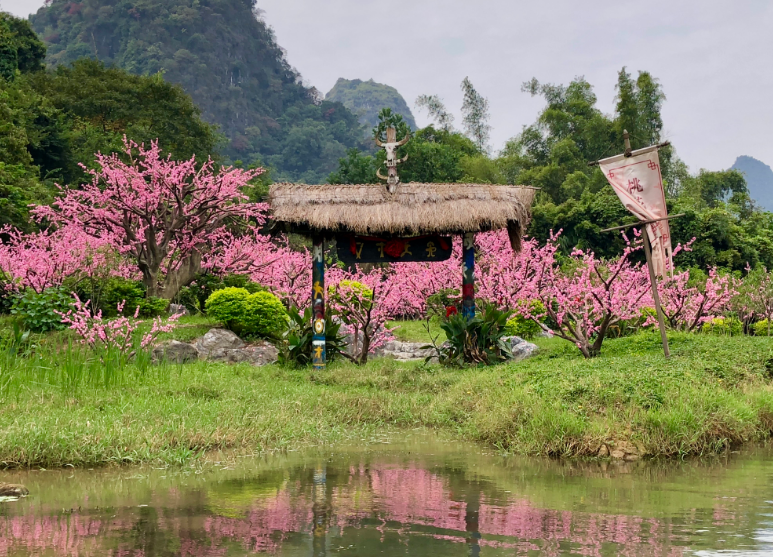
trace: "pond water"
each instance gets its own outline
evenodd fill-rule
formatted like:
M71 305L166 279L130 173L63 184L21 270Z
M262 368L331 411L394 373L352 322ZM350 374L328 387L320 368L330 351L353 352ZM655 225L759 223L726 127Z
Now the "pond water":
M643 555L773 555L773 450L761 446L723 457L683 462L635 463L562 462L501 456L476 446L444 441L418 432L396 443L372 438L357 446L248 458L227 455L182 469L126 468L115 470L75 470L0 472L0 482L25 483L32 493L27 499L0 503L0 556L34 555L57 556L219 556L266 554L281 556L358 556Z

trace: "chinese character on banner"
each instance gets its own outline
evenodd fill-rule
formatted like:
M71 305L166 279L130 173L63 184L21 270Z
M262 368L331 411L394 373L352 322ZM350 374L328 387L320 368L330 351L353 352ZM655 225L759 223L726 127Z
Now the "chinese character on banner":
M642 221L658 219L667 217L667 211L657 148L653 147L636 151L629 157L620 155L599 161L599 166L625 207ZM652 248L652 256L655 273L660 276L665 276L672 268L672 248L668 221L664 220L645 225Z

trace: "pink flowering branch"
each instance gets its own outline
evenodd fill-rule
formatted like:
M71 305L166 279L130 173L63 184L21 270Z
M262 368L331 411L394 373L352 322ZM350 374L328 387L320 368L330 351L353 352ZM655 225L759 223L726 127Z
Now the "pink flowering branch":
M75 301L72 309L67 312L56 312L62 317L62 322L66 324L80 336L82 342L98 353L102 353L107 350L115 350L119 355L127 356L133 353L135 333L142 321L137 319L139 312L139 305L135 310L133 316L129 317L123 315L125 300L117 305L119 318L109 320L103 319L101 309L94 314L89 307L90 300L83 303L74 292ZM153 344L160 334L171 332L175 326L175 321L181 316L177 314L172 316L165 322L158 317L154 320L150 331L142 336L139 345L144 349Z

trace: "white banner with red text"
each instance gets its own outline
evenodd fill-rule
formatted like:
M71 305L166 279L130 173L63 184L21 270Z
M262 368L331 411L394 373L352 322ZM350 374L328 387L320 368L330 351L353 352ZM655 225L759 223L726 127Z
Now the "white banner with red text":
M628 157L619 155L598 161L600 168L625 207L638 218L643 221L661 219L668 216L657 148L653 146L635 151ZM652 248L653 267L657 276L664 276L673 269L670 230L667 219L645 226Z

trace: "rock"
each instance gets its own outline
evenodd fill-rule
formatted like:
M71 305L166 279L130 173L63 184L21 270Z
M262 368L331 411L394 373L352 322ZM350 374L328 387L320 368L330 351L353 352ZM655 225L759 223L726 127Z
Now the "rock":
M512 361L517 362L533 356L539 351L538 346L525 340L520 337L515 336L511 337L504 337L503 340L509 342L513 356Z
M421 349L428 343L421 343L405 342L394 340L386 342L383 346L376 350L376 356L380 356L389 357L399 361L408 361L423 360L430 356L436 356L435 349Z
M0 497L25 497L29 495L29 490L25 486L16 484L0 484Z
M218 349L214 350L209 353L208 359L212 361L220 361L230 363L236 363L247 362L259 366L275 363L278 357L278 349L272 344L266 341L260 341L254 345L247 346L243 348L223 349Z
M173 340L158 346L153 349L152 357L154 361L158 361L165 360L174 363L180 364L198 360L199 358L199 352L195 346L174 340Z
M619 460L632 461L638 460L641 456L641 452L639 448L633 444L627 441L616 441L610 453L611 458Z
M199 353L203 357L209 357L211 353L221 350L229 350L243 348L245 344L237 335L232 332L225 329L211 329L202 337L196 341L195 346Z
M169 313L172 315L190 315L187 309L184 305L180 304L170 304L169 309Z

